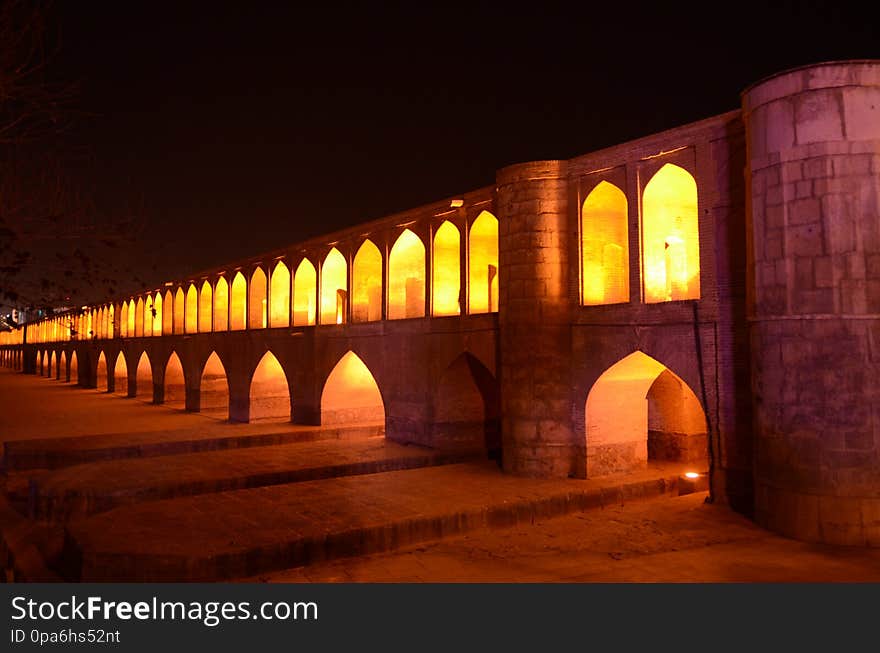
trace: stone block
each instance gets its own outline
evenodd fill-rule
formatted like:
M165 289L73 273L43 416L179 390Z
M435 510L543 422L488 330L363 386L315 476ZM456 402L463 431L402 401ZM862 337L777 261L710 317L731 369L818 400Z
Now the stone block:
M829 141L843 141L842 118L836 92L827 90L818 90L814 92L802 94L794 100L795 106L794 116L796 140L798 144L804 144Z

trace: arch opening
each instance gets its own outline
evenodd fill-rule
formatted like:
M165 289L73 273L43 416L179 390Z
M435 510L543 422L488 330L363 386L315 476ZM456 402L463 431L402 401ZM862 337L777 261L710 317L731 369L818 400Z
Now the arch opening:
M152 301L151 313L152 323L152 336L161 336L162 334L163 317L162 306L163 303L161 293L157 292Z
M128 337L137 337L137 326L136 305L134 299L132 299L128 302L127 309L128 307L127 316L127 325ZM93 316L90 320L90 334L95 327L94 324L94 320Z
M234 277L231 287L230 299L229 326L229 330L241 330L245 329L247 320L247 283L244 276L241 272L237 272Z
M348 351L338 362L329 375L324 385L321 396L321 425L385 422L385 413L384 402L375 379L367 366L354 352Z
M121 315L120 322L120 333L121 337L129 337L128 322L128 316L129 310L127 302L123 302L120 314Z
M134 335L137 337L144 337L144 304L143 299L139 297L135 305L135 326Z
M199 295L198 316L198 332L203 333L212 332L212 308L213 304L212 289L209 282L206 279L202 284Z
M397 239L389 255L388 302L388 319L401 319L425 316L425 248L420 238L409 229L405 229Z
M266 274L259 266L252 275L250 283L249 294L249 304L248 328L255 329L266 328L268 324L267 319L267 285Z
M701 404L689 386L663 364L637 350L609 368L598 378L588 394L585 413L586 431L586 472L589 477L625 472L643 467L652 460L684 463L702 468L706 465L708 445L706 419Z
M293 326L307 326L315 324L316 318L317 276L315 267L309 260L304 258L297 267L294 278L293 316Z
M617 186L602 180L588 195L583 203L581 220L582 228L581 254L582 258L582 304L589 305L622 303L629 301L628 246L628 213L626 196Z
M151 363L148 355L145 350L140 356L136 370L135 379L135 395L142 400L148 402L153 402L154 398L154 389L152 369Z
M107 360L103 351L100 351L96 367L96 389L102 392L105 392L109 390L108 385L108 379Z
M178 288L175 293L174 298L173 321L173 334L179 334L184 333L185 325L185 298L183 288Z
M198 292L195 285L191 283L186 291L185 302L184 333L196 333L198 330Z
M382 312L382 257L380 251L371 240L367 239L358 250L353 262L352 279L352 322L374 321L381 320Z
M216 352L212 352L205 364L200 381L200 402L199 411L208 416L223 419L228 418L229 408L229 396L227 376L222 362Z
M347 264L345 258L334 246L326 256L321 269L321 307L320 316L321 324L341 324L345 322L345 310L347 302Z
M162 335L169 335L173 333L173 317L174 309L172 292L169 290L165 293L163 305L162 326Z
M70 355L69 364L68 381L73 383L77 385L79 384L78 367L78 363L76 351L72 351Z
M179 357L176 352L172 352L166 364L164 380L164 394L163 405L177 409L185 409L186 405L186 385L183 367Z
M129 391L129 382L127 364L124 354L120 351L117 356L114 367L113 375L114 379L114 394L127 396Z
M226 278L220 277L215 286L213 294L213 331L224 331L228 330L229 311L229 287Z
M58 364L55 351L53 350L50 356L50 360L47 372L47 377L51 378L56 377L56 371L58 368Z
M270 314L269 318L270 326L274 328L290 326L290 271L284 262L279 260L271 274L269 301Z
M498 219L489 211L482 211L471 225L468 242L468 312L473 314L498 311Z
M435 233L433 241L432 264L432 312L433 316L458 315L462 312L460 299L461 289L460 231L450 221L444 221Z
M66 352L62 351L59 357L58 368L58 379L67 382L69 381L68 372L67 356Z
M280 363L271 351L267 351L260 360L252 376L249 394L250 405L249 410L249 422L266 421L287 422L291 421L291 404L289 387L286 375Z
M433 411L434 417L432 442L436 446L446 448L482 449L486 451L489 457L501 461L500 398L498 384L491 372L471 354L465 352L456 358L440 377L433 396Z
M667 163L654 175L645 187L643 194L643 277L645 301L651 303L700 298L700 275L697 185L692 175L681 167Z

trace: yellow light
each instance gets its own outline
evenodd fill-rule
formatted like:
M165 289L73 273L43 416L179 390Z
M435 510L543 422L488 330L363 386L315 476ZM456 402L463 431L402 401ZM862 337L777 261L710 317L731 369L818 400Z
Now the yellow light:
M453 199L450 204L451 209L452 208L458 208L463 207L464 203L463 199Z
M684 474L686 478L691 479L696 479L700 477L700 474L695 472L687 472Z
M582 207L582 244L583 304L588 305L609 304L627 302L629 297L628 271L627 202L622 190L603 180L589 193Z

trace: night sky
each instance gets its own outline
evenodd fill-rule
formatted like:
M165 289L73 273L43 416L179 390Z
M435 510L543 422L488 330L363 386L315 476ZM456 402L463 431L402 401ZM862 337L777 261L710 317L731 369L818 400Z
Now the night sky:
M492 183L497 169L511 163L544 158L567 158L737 108L741 89L765 76L793 66L834 59L880 57L875 19L840 3L786 3L770 9L761 3L703 3L685 11L676 3L605 3L613 9L596 9L591 2L564 4L537 2L524 11L521 3L466 4L376 3L367 6L325 2L326 10L305 9L300 3L68 2L56 5L62 47L52 63L53 74L79 82L76 126L70 137L85 146L94 164L87 169L98 206L111 213L139 198L142 223L134 251L125 252L134 272L152 284Z

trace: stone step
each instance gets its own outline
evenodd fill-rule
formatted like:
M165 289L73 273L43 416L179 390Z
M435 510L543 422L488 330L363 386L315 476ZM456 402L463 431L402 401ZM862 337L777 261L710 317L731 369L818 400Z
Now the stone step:
M681 468L670 465L653 465L647 470L605 479L533 479L503 475L493 462L459 464L272 486L145 503L119 508L67 524L61 566L67 579L91 582L112 581L213 581L244 577L330 559L393 550L406 545L448 537L479 528L513 525L646 497L678 493Z
M198 428L134 433L123 433L8 441L3 444L6 472L17 472L38 469L53 469L99 461L141 458L179 454L337 439L344 440L384 435L384 424L379 423L326 426L266 425L262 426L229 424L202 429Z
M163 456L159 458L138 458L90 463L37 474L31 478L27 499L31 518L63 521L140 502L345 476L377 473L454 463L485 458L485 453L466 451L440 451L417 446L396 444L381 437L343 441L335 440Z

